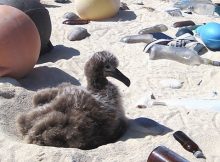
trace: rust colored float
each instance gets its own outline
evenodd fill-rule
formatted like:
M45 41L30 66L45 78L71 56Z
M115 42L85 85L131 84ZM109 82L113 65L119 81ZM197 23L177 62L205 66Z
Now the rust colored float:
M0 5L0 77L5 76L16 78L20 78L24 76L30 72L36 63L39 57L40 51L40 38L39 33L33 21L24 13L22 11L10 6L4 5Z

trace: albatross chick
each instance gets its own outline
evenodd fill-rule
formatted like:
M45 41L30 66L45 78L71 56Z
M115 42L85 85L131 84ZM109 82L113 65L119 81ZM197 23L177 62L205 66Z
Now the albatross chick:
M106 51L102 51L94 54L87 62L84 69L87 80L87 88L73 85L69 83L64 83L54 88L49 88L38 91L35 95L33 100L35 108L18 116L16 124L18 131L28 143L30 143L44 146L69 147L83 149L92 149L105 144L114 142L122 136L126 130L127 126L127 122L123 108L120 94L117 87L109 81L108 81L106 77L113 77L124 83L126 86L130 86L130 80L117 69L118 61L114 55Z

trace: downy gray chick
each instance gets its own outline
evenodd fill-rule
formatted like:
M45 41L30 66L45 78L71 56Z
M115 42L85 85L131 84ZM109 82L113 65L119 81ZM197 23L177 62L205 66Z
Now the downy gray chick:
M86 64L84 69L87 80L87 89L67 83L62 84L55 88L48 88L37 92L33 100L35 108L29 112L19 115L17 119L17 129L28 143L47 146L64 147L69 147L83 149L92 149L105 144L114 142L122 136L126 130L127 126L127 122L123 108L120 95L118 89L115 85L108 81L106 77L113 77L123 82L126 86L130 86L130 80L117 69L118 61L114 55L106 51L98 52L93 55Z

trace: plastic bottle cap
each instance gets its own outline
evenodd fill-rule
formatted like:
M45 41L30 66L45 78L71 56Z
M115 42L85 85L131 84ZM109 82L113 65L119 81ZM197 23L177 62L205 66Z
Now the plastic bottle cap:
M203 151L198 150L200 151L196 151L194 154L195 157L198 158L202 158L206 159L203 153L201 152Z

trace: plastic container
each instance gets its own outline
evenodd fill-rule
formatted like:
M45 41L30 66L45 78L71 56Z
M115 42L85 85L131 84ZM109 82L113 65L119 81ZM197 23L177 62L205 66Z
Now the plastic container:
M177 47L155 44L149 50L144 52L149 52L149 56L151 60L165 59L172 60L185 64L190 65L198 65L205 64L209 65L220 66L220 62L216 61L214 61L204 58L200 57L197 53L197 52L187 48L183 47Z
M162 45L156 44L151 47L149 54L151 60L165 59L172 60L185 64L190 65L198 65L203 64L203 59L194 51L184 47L175 47Z
M192 3L212 3L212 1L210 0L176 0L175 2L174 0L174 5L173 6L181 9L185 9L189 8Z
M173 135L176 140L183 146L183 148L192 153L193 153L193 155L197 158L202 158L206 159L204 155L198 145L185 134L184 132L180 131L176 131Z
M205 45L210 49L215 50L220 50L220 24L215 22L211 22L206 24L202 26L201 26L196 29L196 33L200 36Z
M215 9L215 5L211 3L206 3L200 2L202 3L194 2L190 4L190 9L191 11L201 15L214 15Z
M190 0L179 0L175 2L173 6L181 9L181 10L184 9L188 8L190 3Z
M189 10L198 14L205 15L213 15L215 11L215 6L216 8L215 4L214 4L209 0L180 0L175 3L174 4L173 6L181 9L181 10L185 9L189 9Z
M149 156L147 162L189 162L188 160L179 155L173 151L164 146L159 146L153 150Z

